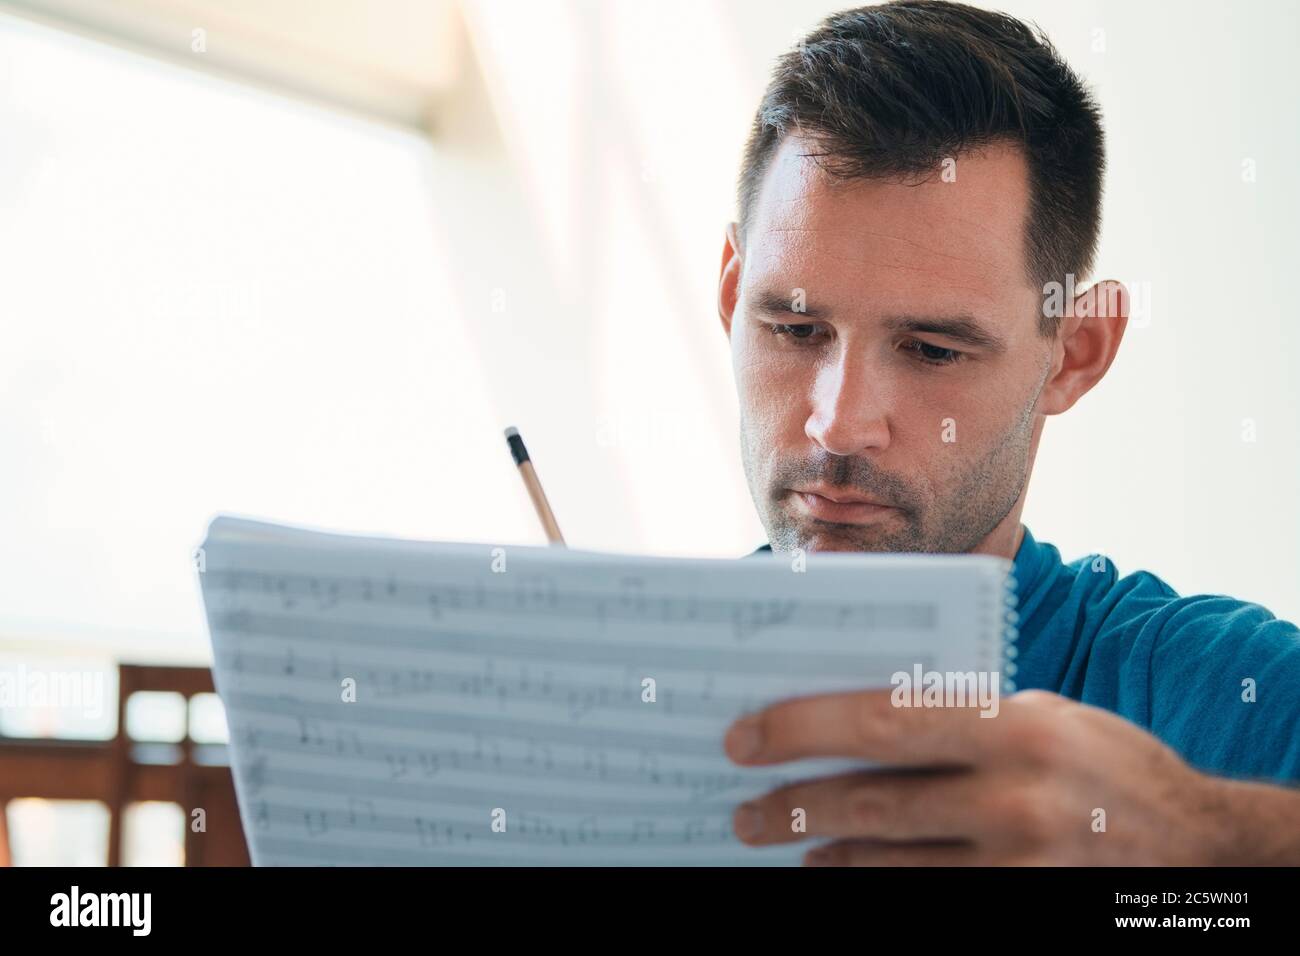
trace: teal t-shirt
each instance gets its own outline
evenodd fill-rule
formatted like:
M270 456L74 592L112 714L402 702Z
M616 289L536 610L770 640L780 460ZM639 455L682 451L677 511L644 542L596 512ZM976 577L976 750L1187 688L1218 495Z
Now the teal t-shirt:
M1110 559L1095 555L1064 564L1056 547L1036 541L1027 528L1014 562L1019 615L1015 681L1017 689L1044 689L1118 713L1162 739L1198 769L1226 776L1284 783L1300 780L1300 629L1258 605L1222 596L1181 596L1155 575L1142 570L1121 577Z

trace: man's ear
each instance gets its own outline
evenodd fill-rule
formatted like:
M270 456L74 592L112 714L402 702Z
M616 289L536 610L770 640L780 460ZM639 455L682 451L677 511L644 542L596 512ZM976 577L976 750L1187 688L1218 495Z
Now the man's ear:
M1068 410L1102 378L1115 358L1127 323L1129 311L1129 294L1121 282L1106 280L1095 284L1076 296L1062 319L1053 348L1053 368L1040 396L1038 411L1046 415L1059 414Z
M730 339L733 314L738 300L742 263L738 238L738 225L733 222L726 227L719 282L718 299L719 314L726 334Z

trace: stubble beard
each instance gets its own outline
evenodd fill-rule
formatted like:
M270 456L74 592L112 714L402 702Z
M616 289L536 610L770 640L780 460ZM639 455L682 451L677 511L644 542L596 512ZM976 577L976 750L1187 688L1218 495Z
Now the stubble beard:
M974 462L958 470L957 477L928 498L902 477L884 472L868 459L818 453L805 459L767 464L761 433L747 427L742 409L740 431L743 465L749 487L774 552L831 550L871 552L964 553L972 551L1006 518L1021 496L1028 477L1037 391L1005 435ZM790 486L819 482L875 497L898 509L877 523L862 525L827 522L797 512ZM944 447L957 452L956 443Z

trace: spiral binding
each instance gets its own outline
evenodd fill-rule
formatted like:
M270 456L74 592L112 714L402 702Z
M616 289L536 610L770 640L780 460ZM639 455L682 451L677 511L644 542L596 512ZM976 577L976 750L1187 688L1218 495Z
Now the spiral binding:
M1018 609L1017 581L1013 566L1007 570L1002 583L1003 602L1002 627L1002 694L1013 694L1016 688L1015 676L1017 669L1016 659L1018 652L1017 644L1019 633L1018 626L1019 618Z

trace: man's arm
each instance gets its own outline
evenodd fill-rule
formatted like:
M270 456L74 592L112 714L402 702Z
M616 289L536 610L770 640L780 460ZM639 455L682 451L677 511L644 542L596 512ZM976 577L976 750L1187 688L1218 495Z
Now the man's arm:
M1300 865L1300 790L1257 783L1220 780L1224 793L1222 820L1227 831L1222 855L1216 864L1244 866L1258 865L1281 866Z

